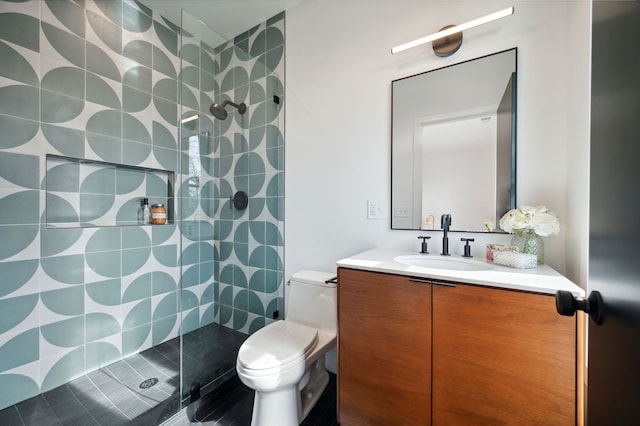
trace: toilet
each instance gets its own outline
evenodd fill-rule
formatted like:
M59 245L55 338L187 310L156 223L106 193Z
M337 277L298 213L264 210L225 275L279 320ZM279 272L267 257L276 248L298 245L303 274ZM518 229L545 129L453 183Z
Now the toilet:
M336 347L337 314L337 285L335 281L335 274L315 271L301 271L292 275L285 303L285 319L271 323L248 337L239 349L236 368L240 380L255 391L251 426L296 426L301 423L319 398L329 381L329 376L325 366L325 354Z

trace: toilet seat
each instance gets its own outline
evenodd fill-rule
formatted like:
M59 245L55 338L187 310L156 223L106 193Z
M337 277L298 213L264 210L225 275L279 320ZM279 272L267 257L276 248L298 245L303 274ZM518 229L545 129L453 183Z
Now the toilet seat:
M277 373L296 365L304 362L308 355L318 343L318 333L316 329L305 325L282 320L271 324L261 329L249 337L241 347L238 354L237 363L247 373L262 376Z

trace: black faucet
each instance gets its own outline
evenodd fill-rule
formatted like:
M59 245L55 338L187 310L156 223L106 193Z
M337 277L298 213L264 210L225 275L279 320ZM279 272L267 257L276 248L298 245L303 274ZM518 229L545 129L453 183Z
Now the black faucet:
M450 256L448 245L448 234L451 223L451 214L443 214L441 217L441 227L444 231L443 240L442 251L441 255L446 256Z

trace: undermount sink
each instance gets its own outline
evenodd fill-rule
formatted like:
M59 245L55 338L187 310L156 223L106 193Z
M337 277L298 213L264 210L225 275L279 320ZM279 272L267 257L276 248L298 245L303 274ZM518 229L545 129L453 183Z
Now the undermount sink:
M445 270L468 271L477 271L492 270L491 266L485 263L468 259L456 258L441 256L441 257L421 255L407 255L394 258L396 262L410 266L422 267L424 268Z

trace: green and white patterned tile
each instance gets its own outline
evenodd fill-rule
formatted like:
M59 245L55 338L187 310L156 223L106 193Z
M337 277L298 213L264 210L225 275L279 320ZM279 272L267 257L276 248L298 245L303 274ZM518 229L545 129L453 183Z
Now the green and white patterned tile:
M3 320L0 326L0 335L8 332L15 333L23 332L31 328L38 317L38 294L28 294L23 296L11 297L7 297L0 299L0 307L3 313Z
M0 140L0 149L9 149L18 147L18 150L25 149L27 154L33 154L33 149L29 151L29 142L34 140L35 137L38 132L38 122L36 121L0 114L0 133L4 136Z
M36 52L40 52L39 34L39 16L30 16L29 14L7 11L0 14L0 39L4 40L12 44L23 47ZM36 2L32 2L31 5L37 4Z
M85 289L87 300L104 306L119 306L123 300L121 296L121 279L112 279L99 282L88 283L85 285Z
M50 152L76 158L84 158L85 154L85 131L74 129L58 125L42 123L41 126L42 132L50 148L49 149L45 148L48 152Z
M91 159L115 163L122 163L122 145L121 138L88 131L86 133L87 146L85 144L86 154L86 158Z
M151 316L152 312L151 307L151 297L140 301L122 304L123 321L122 326L123 331L126 330L130 330L143 325L151 323Z
M153 44L146 40L137 38L137 36L130 40L124 39L123 42L123 56L132 60L151 69L153 65Z
M282 133L278 130L280 110L269 103L270 91L282 91L281 80L266 77L266 62L282 68L284 60L279 37L284 29L283 17L274 17L268 24L259 24L219 50L194 45L190 69L182 73L197 90L182 101L204 116L189 131L210 133L212 143L199 146L201 175L190 188L188 177L178 177L180 188L176 211L194 220L180 226L119 228L123 241L109 239L107 232L46 229L28 225L0 225L0 241L11 241L10 245L0 243L0 269L22 262L42 265L34 272L16 276L16 283L0 301L30 297L39 275L44 288L42 303L19 313L9 329L13 336L30 331L35 323L47 326L39 360L29 362L42 367L38 374L25 374L28 365L15 367L6 383L22 383L29 392L29 379L47 388L69 379L71 374L143 349L177 335L181 322L172 307L180 285L191 294L190 310L182 320L183 330L217 321L229 327L251 333L271 320L272 312L282 306L282 229L283 187L274 173L283 170ZM88 9L82 20L73 19L83 9L76 2L49 2L8 3L12 18L34 28L36 37L19 33L17 25L0 26L0 52L5 52L12 65L0 67L0 99L7 99L0 114L0 131L9 137L0 142L0 149L12 149L12 155L3 158L11 164L0 177L12 190L1 194L0 198L28 197L28 190L36 190L46 179L8 170L44 151L76 157L177 170L178 97L172 88L180 71L177 28L157 15L153 24L149 17L152 12L136 2L82 2ZM97 174L60 174L51 181L53 191L40 198L63 219L100 220L111 214L123 222L138 208L139 197L167 189L165 183L117 172L107 188ZM77 314L80 305L66 306L64 293L75 299L84 288L84 307L89 319L85 337L95 343L73 347L56 332L69 316ZM245 101L250 107L244 117L233 111L224 123L211 117L207 108L215 100ZM247 212L227 212L228 197L240 188L252 196ZM248 58L246 52L257 39L264 39L263 64ZM193 264L181 273L177 263L179 238L187 243L184 258L193 257ZM75 71L63 73L69 69L84 71L85 85L70 84ZM62 114L53 108L58 104L67 105L72 113ZM84 194L63 191L75 184ZM36 139L42 114L42 142ZM40 6L44 12L42 28L38 22ZM90 210L88 206L99 201L103 207ZM222 97L218 88L223 85L229 90ZM256 227L264 229L255 236L249 232ZM260 266L238 267L243 262ZM264 291L274 292L265 300Z
M46 0L42 2L42 20L51 24L63 28L81 38L85 38L85 11L83 7L71 1L66 1Z
M152 274L152 295L164 294L169 292L178 290L178 286L177 281L171 274L163 271L153 271Z
M177 337L179 330L179 318L176 314L172 316L166 317L153 322L152 325L152 344L157 345L173 338Z
M2 80L0 80L0 114L31 120L39 120L40 116L40 106L39 91L37 87L30 86L19 84L4 85Z
M0 151L0 180L2 188L15 190L24 189L39 189L40 185L39 173L34 171L39 171L40 167L40 157L32 155L15 154L10 152L4 152Z
M32 259L13 262L0 262L0 274L3 278L4 282L0 290L0 298L16 297L35 294L39 291L38 278L37 272L39 263L37 259Z
M54 346L60 348L75 348L83 345L85 341L85 325L84 314L64 319L41 326L40 330L43 340L47 342L50 346ZM50 348L48 353L51 353Z
M55 314L67 316L76 316L85 314L84 295L84 290L83 286L74 286L66 288L41 292L40 296L43 304L48 310Z
M122 338L122 355L125 356L139 352L151 346L151 323L149 322L139 326L127 329L123 327Z
M85 43L84 39L77 36L71 32L42 21L41 27L42 35L41 51L44 56L66 61L70 64L80 68L85 68L86 62L85 47Z
M120 89L117 84L113 81L88 71L86 73L86 100L105 107L121 111L123 102L121 98Z
M151 145L151 126L148 128L141 120L143 115L137 114L122 113L122 132L123 138L129 140ZM150 125L150 120L146 122Z
M84 257L83 255L69 255L65 256L54 256L41 259L41 267L44 274L54 281L70 285L75 285L84 283L85 270Z
M131 87L123 86L122 93L123 102L122 107L124 112L137 112L146 111L151 112L151 102L152 96L148 93Z
M0 394L0 406L4 407L8 407L17 403L35 396L40 393L38 381L35 379L26 375L20 374L0 374L0 386L4 390L2 394ZM39 374L34 377L39 378Z
M90 2L86 2L86 6L87 10L96 14L104 18L115 25L122 26L122 22L123 8L121 1L97 0Z
M200 327L200 317L199 306L185 311L182 313L181 328L181 333L188 333L195 330Z
M178 312L178 292L172 292L158 295L152 297L152 321L155 322L168 317L175 317Z
M86 14L86 40L94 44L110 56L120 55L122 51L122 32L121 21L122 15L121 9L118 18L119 23L110 22L114 19L108 19L100 14L96 13L91 10L87 9ZM123 3L119 2L109 2L115 5L119 4L120 10ZM114 17L117 12L114 11Z
M248 334L252 334L254 333L266 325L266 321L265 318L266 317L249 314L249 324L247 332Z
M85 341L86 343L98 341L99 340L111 336L119 335L121 331L120 323L118 319L112 315L102 312L94 312L90 312L85 315Z
M113 343L102 341L95 341L97 342L88 343L85 347L85 366L86 370L91 371L112 363L122 358L119 346Z
M32 328L16 335L8 333L0 336L0 374L24 365L37 362L39 358L39 338L40 334L38 328Z
M13 45L0 41L0 56L4 58L0 66L0 76L22 83L32 86L40 86L40 61L39 56L27 49L19 46Z
M141 4L137 3L131 3L123 2L123 21L122 26L124 30L136 33L145 33L152 27L152 18L141 9Z
M109 56L109 52L103 49L102 47L88 41L86 43L86 69L101 76L112 80L116 82L121 82L122 78L118 63L118 59L114 57Z
M70 350L62 355L58 354L40 359L42 383L40 388L41 392L45 392L66 383L82 374L85 370L85 355L84 346L80 346Z

